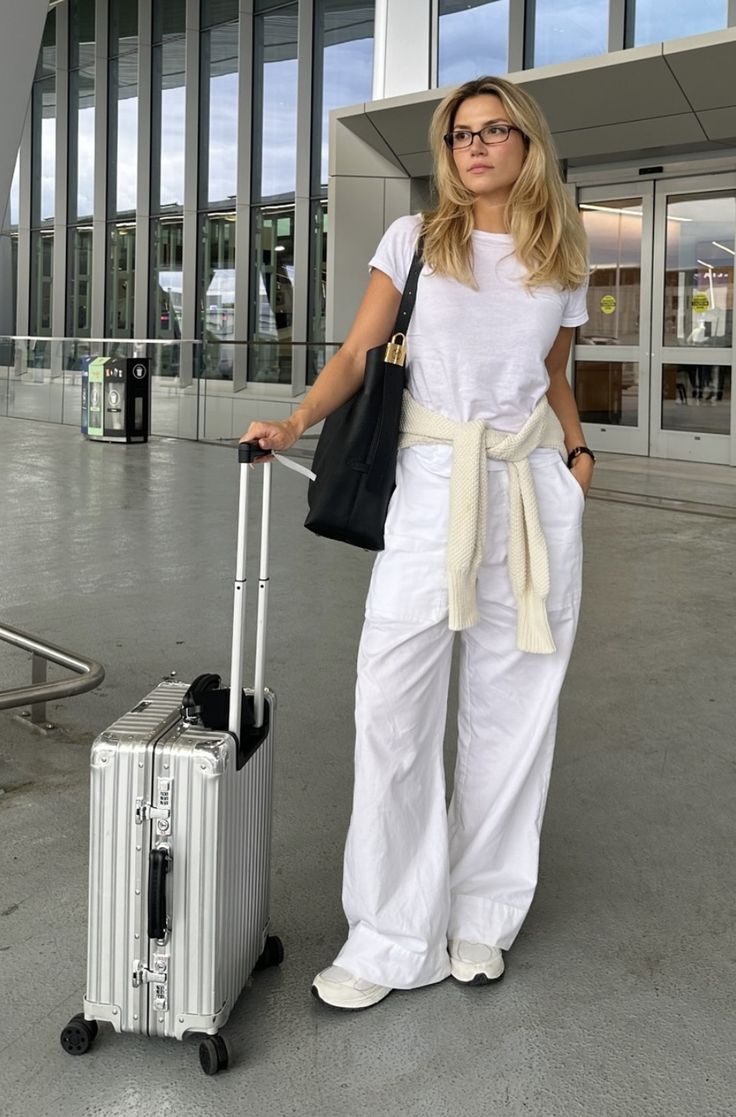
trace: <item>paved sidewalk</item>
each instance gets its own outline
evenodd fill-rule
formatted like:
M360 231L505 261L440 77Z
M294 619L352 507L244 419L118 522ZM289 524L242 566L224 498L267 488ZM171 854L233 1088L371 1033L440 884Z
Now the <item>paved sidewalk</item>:
M303 530L305 481L290 471L276 468L268 680L278 695L272 921L288 952L281 970L261 973L241 999L226 1029L237 1058L229 1072L209 1080L199 1071L196 1046L115 1035L104 1026L90 1055L72 1060L59 1047L59 1030L81 1006L85 967L89 745L98 731L138 700L164 674L228 669L236 467L229 448L164 439L131 448L87 443L71 428L0 418L1 619L104 662L108 677L99 689L49 708L58 730L42 738L0 712L0 1109L11 1117L123 1117L133 1113L335 1117L725 1117L734 1113L736 1028L733 1013L736 967L733 855L735 706L733 679L735 520L655 506L657 498L734 508L732 471L604 457L597 487L656 499L654 506L591 498L585 514L585 599L579 635L561 705L558 749L545 825L540 887L500 986L468 990L449 981L427 990L396 993L366 1014L333 1013L309 997L310 980L341 945L340 867L351 794L353 672L371 556L315 538ZM19 685L30 676L26 656L0 644L2 687ZM448 772L453 760L452 702L447 733Z

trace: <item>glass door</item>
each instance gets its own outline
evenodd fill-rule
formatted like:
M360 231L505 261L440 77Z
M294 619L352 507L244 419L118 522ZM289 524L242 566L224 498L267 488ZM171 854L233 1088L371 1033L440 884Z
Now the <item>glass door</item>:
M653 331L652 362L651 455L660 457L735 464L732 434L734 428L732 395L734 258L736 254L736 176L727 174L658 182L655 210L654 258L659 262L654 273L654 304L658 328Z
M594 448L644 455L649 454L649 414L651 323L651 287L654 197L652 183L640 183L608 188L592 188L581 191L579 205L588 238L591 274L588 301L589 322L579 328L574 351L573 387L587 439Z
M733 286L736 249L736 174L708 175L580 190L579 204L589 241L591 276L588 302L589 322L579 329L574 350L573 385L586 436L595 449L677 459L736 464L732 386L733 360Z

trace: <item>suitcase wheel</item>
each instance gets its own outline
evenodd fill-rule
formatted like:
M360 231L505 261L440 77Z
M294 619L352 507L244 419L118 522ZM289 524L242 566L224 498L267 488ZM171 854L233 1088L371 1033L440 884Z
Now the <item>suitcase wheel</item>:
M268 936L262 953L255 965L254 971L258 971L264 969L280 965L284 959L284 950L282 942L277 936Z
M206 1075L211 1076L228 1067L229 1061L229 1053L227 1045L222 1035L206 1036L201 1042L199 1048L199 1057L201 1068Z
M98 1032L98 1023L94 1020L86 1020L82 1012L73 1017L61 1032L60 1041L63 1048L70 1055L82 1055L88 1051Z

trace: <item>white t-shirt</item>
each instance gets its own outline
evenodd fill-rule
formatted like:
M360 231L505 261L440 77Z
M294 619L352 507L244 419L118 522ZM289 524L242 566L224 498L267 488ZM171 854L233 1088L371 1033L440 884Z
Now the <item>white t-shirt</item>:
M578 326L587 321L586 300L587 283L573 291L562 291L548 285L527 290L522 283L526 271L515 255L511 235L474 231L472 235L475 290L449 277L433 275L425 266L420 275L415 306L407 335L408 390L419 403L456 421L482 420L495 429L510 432L519 431L549 387L549 378L544 362L562 326ZM388 228L369 264L387 274L398 290L402 292L414 253L421 219L419 215L401 217Z

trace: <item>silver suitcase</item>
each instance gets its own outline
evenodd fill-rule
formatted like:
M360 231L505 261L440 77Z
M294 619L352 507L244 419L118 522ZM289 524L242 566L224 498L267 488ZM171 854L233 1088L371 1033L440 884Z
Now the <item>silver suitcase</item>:
M97 738L92 748L87 982L83 1010L61 1032L62 1047L70 1054L84 1054L95 1038L98 1020L111 1023L116 1031L180 1039L201 1032L200 1064L210 1075L228 1066L228 1046L219 1033L254 970L283 960L281 941L268 934L272 795L274 695L264 687L267 606L271 464L264 464L255 678L254 688L245 692L254 725L241 727L246 576L245 571L249 462L259 452L240 446L240 483L230 695L218 694L226 703L227 730L211 730L181 711L188 684L165 680Z

